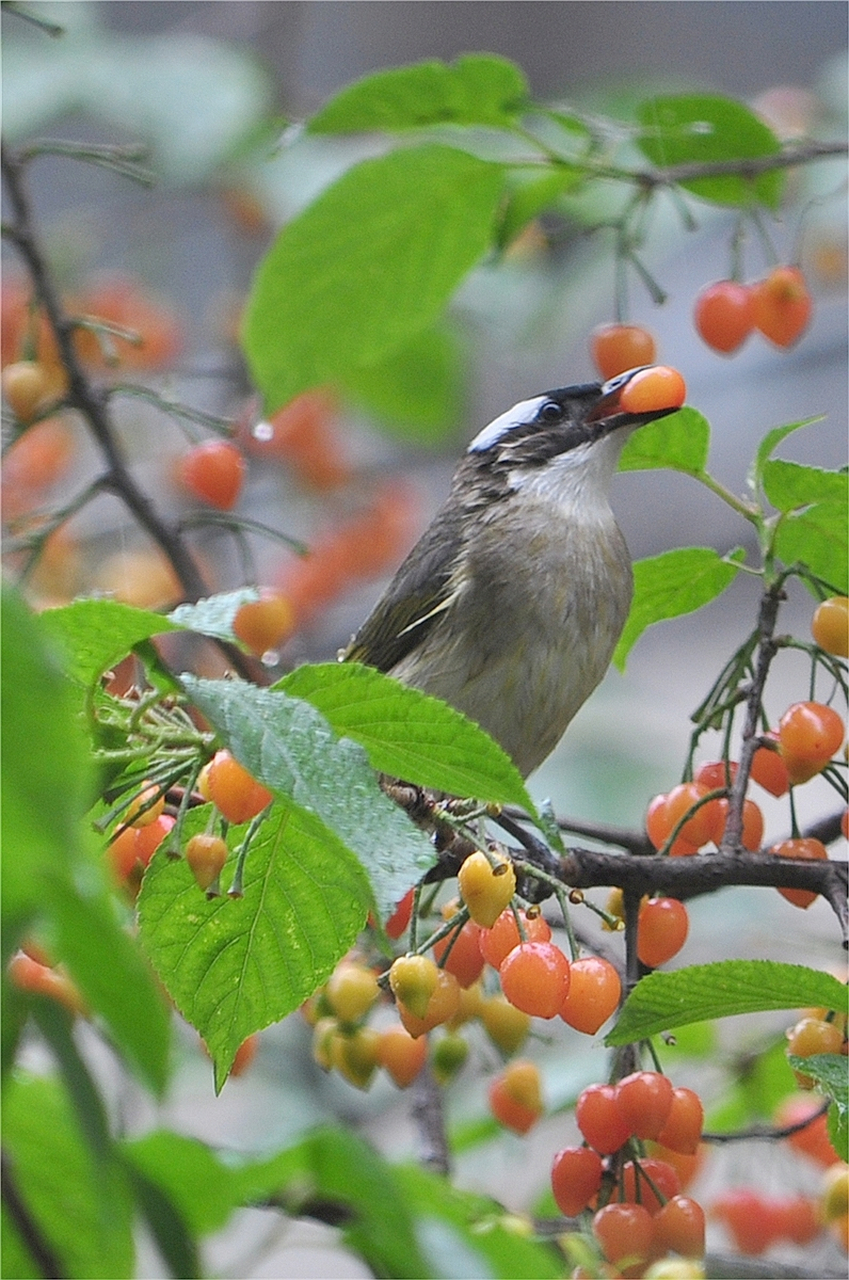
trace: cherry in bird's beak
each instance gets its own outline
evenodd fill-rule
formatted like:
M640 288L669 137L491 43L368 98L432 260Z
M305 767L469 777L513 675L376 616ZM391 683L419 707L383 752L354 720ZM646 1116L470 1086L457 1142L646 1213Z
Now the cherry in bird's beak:
M677 370L662 365L639 366L619 374L602 385L600 399L588 415L587 421L602 421L612 419L620 415L633 422L647 422L666 415L682 407L686 397L686 386L683 378Z

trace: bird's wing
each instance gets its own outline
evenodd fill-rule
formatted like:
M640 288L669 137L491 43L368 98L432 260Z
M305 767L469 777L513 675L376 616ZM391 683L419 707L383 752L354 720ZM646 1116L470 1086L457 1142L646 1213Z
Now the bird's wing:
M343 661L357 661L388 672L421 643L453 601L457 587L453 580L461 522L457 510L444 507L405 560L374 609L341 655Z

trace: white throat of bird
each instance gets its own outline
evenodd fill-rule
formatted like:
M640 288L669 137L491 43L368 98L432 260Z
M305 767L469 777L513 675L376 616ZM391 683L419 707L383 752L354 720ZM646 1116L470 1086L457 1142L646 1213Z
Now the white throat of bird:
M594 517L609 518L608 494L622 448L627 438L636 428L623 427L608 434L602 438L582 444L536 468L515 468L509 472L510 489L528 498L536 498L545 503L551 503L572 515L593 524Z

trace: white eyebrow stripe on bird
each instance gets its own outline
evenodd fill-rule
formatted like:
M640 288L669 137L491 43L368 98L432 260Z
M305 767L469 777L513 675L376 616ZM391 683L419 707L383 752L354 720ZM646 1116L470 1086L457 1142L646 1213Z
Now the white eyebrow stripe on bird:
M514 428L533 422L542 405L550 398L546 395L542 394L520 402L493 420L477 434L468 447L467 453L481 452L491 448Z

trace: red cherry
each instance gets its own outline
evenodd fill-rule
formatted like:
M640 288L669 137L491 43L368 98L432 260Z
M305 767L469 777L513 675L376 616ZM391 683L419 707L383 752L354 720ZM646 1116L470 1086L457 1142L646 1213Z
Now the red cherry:
M754 852L760 848L764 831L764 819L763 814L756 802L746 798L743 803L743 820L740 841L743 847ZM727 822L729 802L726 798L710 802L706 808L712 809L715 804L714 817L715 824L713 838L717 846L721 843Z
M619 404L624 412L635 414L651 413L664 409L680 408L684 404L686 397L686 384L681 374L677 370L664 366L656 365L639 371L630 378L619 393Z
M491 1111L500 1124L520 1134L525 1134L537 1122L543 1111L540 1075L535 1063L520 1060L510 1063L504 1070L489 1086L488 1094Z
M403 934L406 929L411 917L414 894L414 889L410 888L398 903L393 913L385 923L385 932L390 939L397 940Z
M618 1005L621 993L621 981L617 971L610 962L595 956L587 956L572 962L570 970L570 985L560 1010L560 1017L571 1027L586 1034L594 1035L615 1010Z
M508 954L519 944L521 940L513 911L508 908L503 911L490 928L481 930L479 937L480 950L487 964L498 970ZM551 939L551 929L544 917L540 914L520 913L521 918L527 941L536 942L545 942Z
M786 764L779 751L766 746L760 746L755 751L752 759L750 775L753 780L771 794L778 798L786 794L790 786L790 781ZM774 739L777 746L777 735L764 735Z
M656 898L643 903L639 910L638 923L638 956L642 963L651 968L655 968L665 963L680 951L686 940L689 924L686 908L678 899Z
M696 328L705 343L714 350L726 354L731 354L739 348L754 328L754 320L751 287L729 280L722 280L707 286L697 297L694 314Z
M652 1216L658 1212L664 1201L680 1193L680 1184L677 1171L667 1162L652 1157L640 1158L638 1164L630 1160L623 1166L620 1187L622 1198L627 1202L641 1203Z
M245 461L238 448L231 442L213 439L197 446L179 460L177 466L178 479L183 488L200 500L220 510L230 510L236 505L246 473Z
M482 929L472 920L467 920L458 933L450 935L434 945L433 950L434 956L439 963L447 953L443 966L449 973L453 973L462 988L468 988L479 978L484 967L484 960L480 950L479 939Z
M737 762L721 760L719 761L709 761L700 765L694 774L694 780L708 790L714 790L731 787L736 777L739 766Z
M789 779L792 785L798 785L810 779L822 770L842 744L845 730L843 719L832 707L819 703L810 701L792 704L780 719L778 735L779 749L787 767Z
M603 1168L600 1156L589 1147L563 1148L554 1156L551 1173L552 1190L557 1204L563 1214L570 1217L575 1216L588 1206L597 1194L601 1184Z
M617 1086L617 1102L634 1136L645 1139L657 1139L669 1116L673 1098L673 1087L668 1077L658 1072L638 1071L620 1080Z
M640 326L616 323L599 326L593 332L591 338L591 353L593 361L603 380L607 380L632 368L653 364L656 353L655 340L649 332Z
M694 1155L698 1149L704 1121L703 1107L699 1096L693 1091L685 1087L674 1088L669 1114L657 1140L662 1146L686 1155Z
M666 1253L673 1252L689 1258L703 1257L705 1250L705 1213L695 1200L685 1196L677 1195L667 1201L654 1217L655 1245L658 1252Z
M515 1007L532 1016L552 1018L558 1014L569 988L570 976L570 965L562 951L552 942L522 942L510 952L500 966L499 973L503 992L507 1000Z
M752 286L752 310L755 327L766 337L776 345L784 348L793 345L808 326L812 313L813 305L803 274L799 268L791 266L778 266L771 271L767 277Z
M610 1203L596 1213L593 1219L593 1231L606 1259L615 1265L624 1260L635 1263L646 1262L651 1255L654 1236L654 1224L650 1214L639 1204Z
M619 1107L616 1086L597 1083L584 1089L577 1100L575 1114L578 1127L586 1141L600 1154L611 1154L619 1150L631 1136L631 1127Z
M785 858L809 860L828 860L827 848L816 838L797 838L783 841L773 846L770 851L774 855ZM789 903L804 910L813 903L818 895L812 891L779 887L778 891Z
M778 1226L769 1206L757 1192L744 1188L732 1188L717 1197L711 1207L711 1215L724 1223L733 1239L736 1250L751 1257L762 1253L772 1245L779 1235Z
M271 792L260 783L224 748L217 752L208 766L206 785L208 795L228 821L237 825L245 822L256 816L271 803L273 797Z

